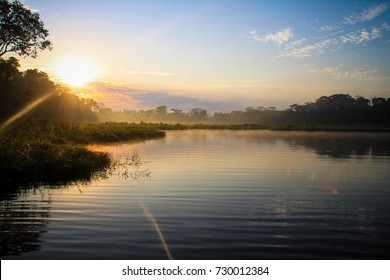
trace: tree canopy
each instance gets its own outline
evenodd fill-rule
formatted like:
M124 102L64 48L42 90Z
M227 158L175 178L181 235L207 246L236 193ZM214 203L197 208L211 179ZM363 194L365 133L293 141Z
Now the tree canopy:
M91 122L96 121L96 115L92 110L98 105L92 100L84 99L80 99L66 88L56 84L50 80L47 74L36 69L30 69L22 72L18 70L19 64L17 59L11 57L7 59L0 58L0 124L5 122L10 118L31 104L42 98L45 100L36 105L25 117L31 120L39 121L58 122Z
M10 2L7 0L0 0L0 57L7 53L14 53L24 57L29 56L34 58L37 57L38 51L47 49L51 50L52 44L47 38L49 34L48 30L44 28L44 25L40 18L39 14L33 12L27 8L19 1Z

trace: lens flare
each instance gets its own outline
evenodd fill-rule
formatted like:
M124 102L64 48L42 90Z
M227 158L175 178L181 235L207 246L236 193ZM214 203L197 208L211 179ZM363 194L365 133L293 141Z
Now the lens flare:
M173 258L168 247L168 246L162 233L159 226L155 220L152 214L151 214L143 203L143 202L139 200L139 203L142 210L147 220L152 224L156 231L160 239L164 249L166 253L169 260L173 260Z

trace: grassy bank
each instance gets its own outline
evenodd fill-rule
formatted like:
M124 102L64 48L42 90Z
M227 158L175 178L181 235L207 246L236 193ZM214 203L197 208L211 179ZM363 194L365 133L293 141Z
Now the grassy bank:
M91 124L85 125L78 127L77 135L81 138L75 140L80 142L87 143L105 143L125 141L134 140L144 140L157 138L166 136L165 134L159 127L155 126L149 126L141 124L117 123L101 123L97 124Z
M110 154L88 150L84 144L99 143L108 143L132 140L144 140L159 137L163 137L165 133L151 127L143 127L139 125L114 123L82 125L72 125L58 124L54 125L44 124L34 124L22 122L0 129L0 181L2 186L46 184L65 184L77 181L89 181L96 174L110 168L112 164Z
M370 125L327 125L305 124L201 124L203 123L195 124L184 124L176 123L178 124L160 123L141 123L139 124L131 124L140 128L154 129L157 130L185 130L194 129L227 130L263 130L286 131L329 131L342 132L390 132L390 126L380 125L376 126Z

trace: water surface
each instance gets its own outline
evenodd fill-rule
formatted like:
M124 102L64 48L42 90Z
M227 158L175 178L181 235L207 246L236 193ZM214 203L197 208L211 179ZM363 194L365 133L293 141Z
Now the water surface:
M146 142L96 147L112 153L114 157L122 159L138 153L143 163L142 167L131 166L125 172L118 170L106 178L87 185L64 186L55 188L44 186L1 195L0 218L2 259L166 259L167 255L156 229L157 225L174 259L389 259L390 255L390 172L390 134L245 131L196 131L170 131L165 138Z

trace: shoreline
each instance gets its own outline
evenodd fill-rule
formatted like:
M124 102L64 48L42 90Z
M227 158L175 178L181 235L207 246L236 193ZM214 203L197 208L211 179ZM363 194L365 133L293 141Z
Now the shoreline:
M1 182L7 185L17 185L32 186L42 184L61 185L90 182L97 174L104 173L112 167L113 158L107 153L90 150L87 145L120 143L131 141L146 141L165 137L165 131L194 130L257 130L311 132L342 132L383 133L390 133L390 128L385 126L367 126L293 125L270 125L248 124L201 124L135 123L98 123L78 125L56 124L49 124L33 125L26 123L21 122L0 131L0 168Z
M129 123L132 125L166 131L173 130L189 130L193 129L216 130L260 130L283 131L310 131L317 132L315 131L332 132L381 132L390 133L390 126L379 126L357 125L350 126L344 125L327 125L305 124L300 125L284 124L272 124L268 125L262 124L208 124L200 123L186 124L178 123L174 124L166 123L144 123Z

